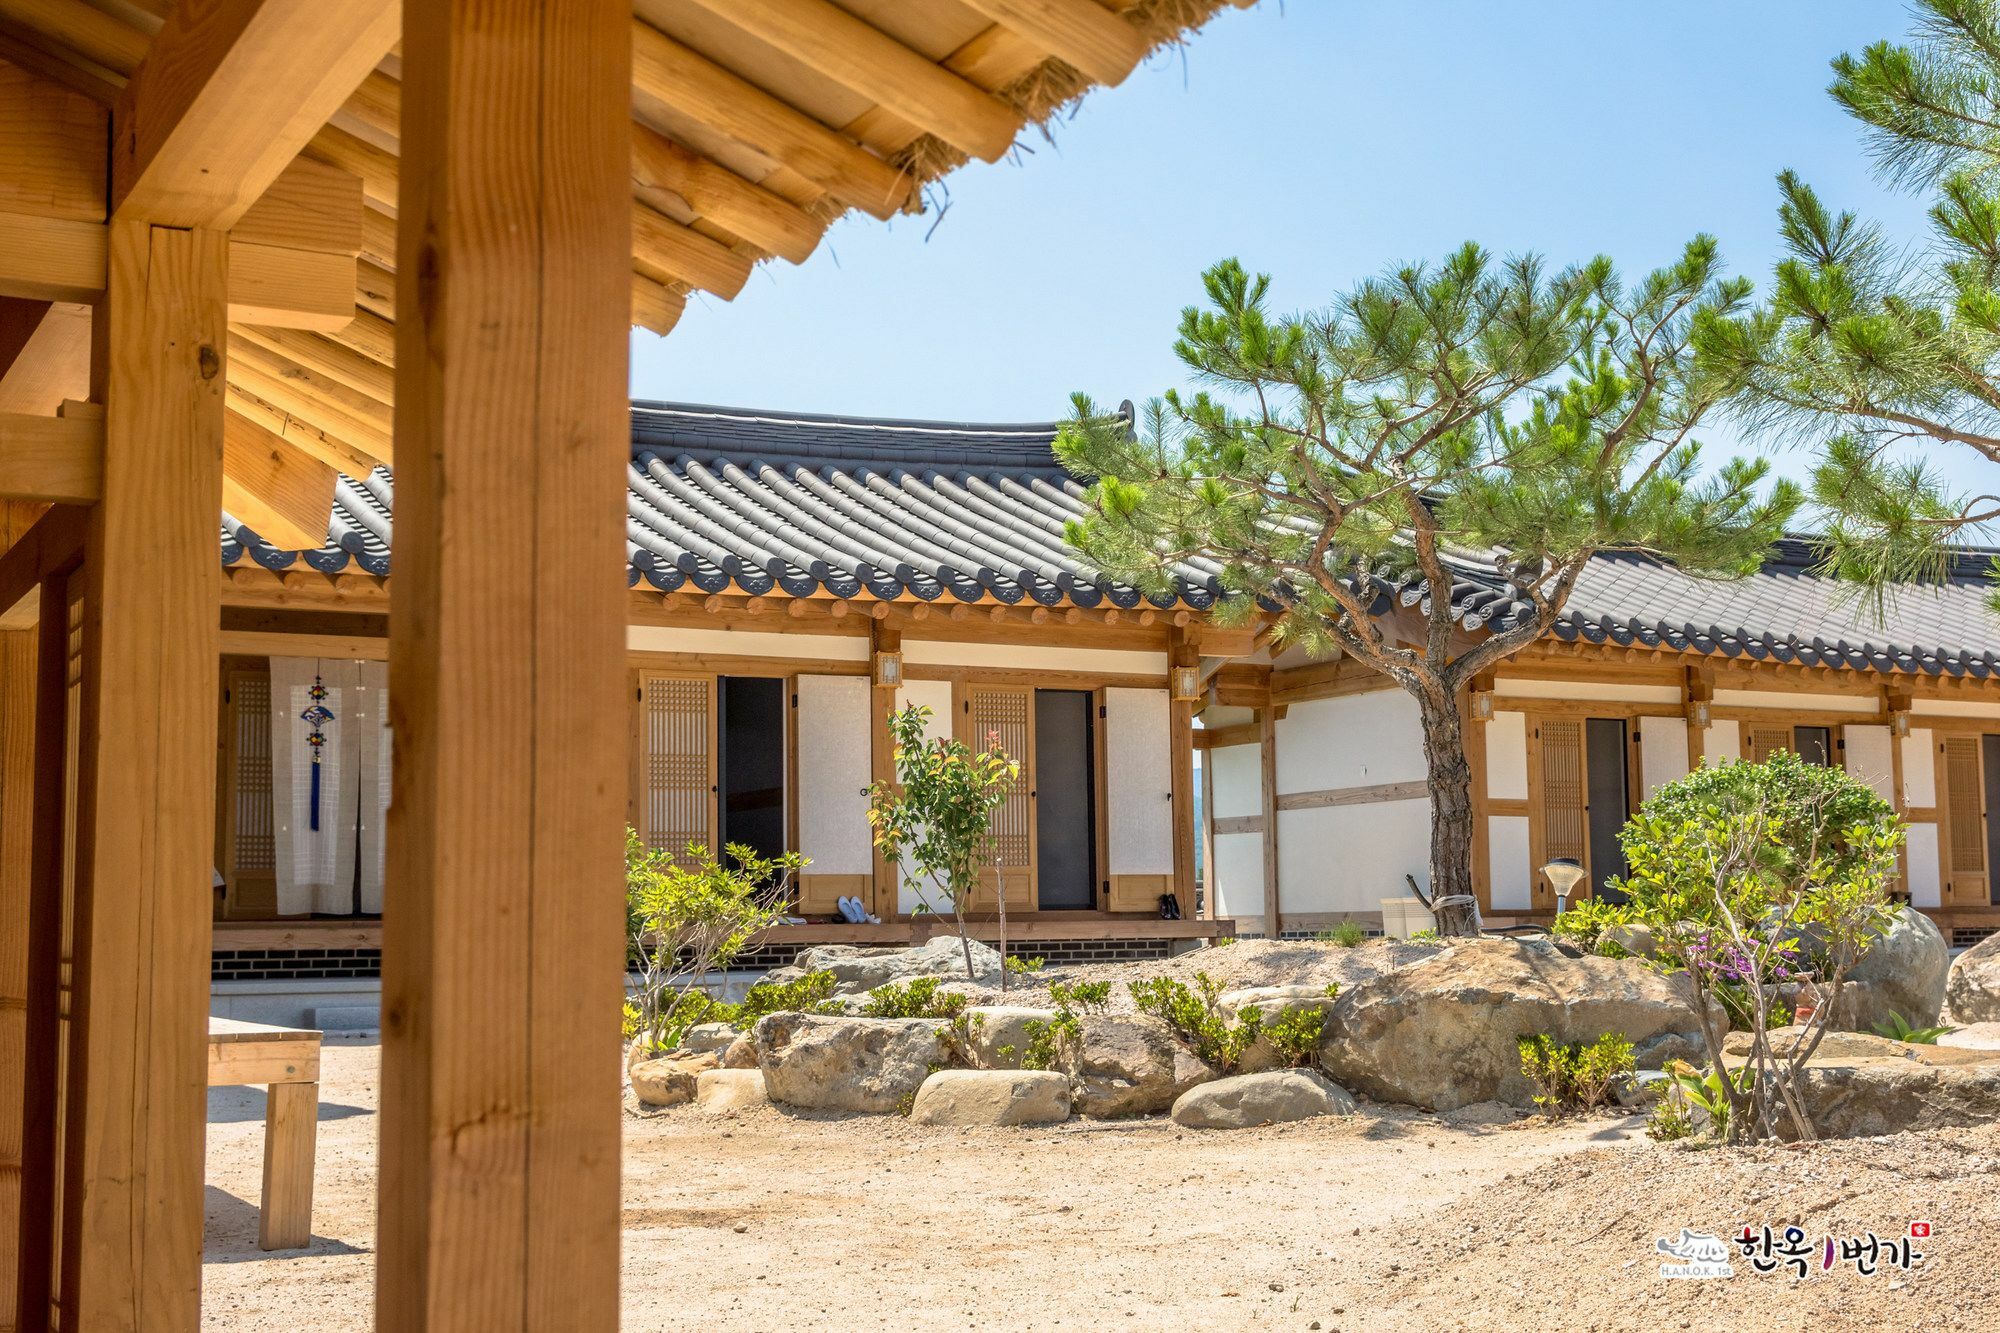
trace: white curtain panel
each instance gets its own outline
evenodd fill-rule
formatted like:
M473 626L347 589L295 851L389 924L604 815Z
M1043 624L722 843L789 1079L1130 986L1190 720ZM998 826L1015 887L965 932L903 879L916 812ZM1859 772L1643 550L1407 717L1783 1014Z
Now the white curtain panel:
M359 750L357 806L359 813L360 911L372 915L382 913L387 813L390 799L391 747L388 707L387 664L382 662L360 662L354 725Z
M270 660L277 905L280 915L326 914L343 915L353 913L361 734L354 717L361 683L359 662L275 657ZM314 707L313 687L316 679L326 688L326 698L317 701L331 716L316 723L326 742L319 748L317 814L315 819L313 721L306 716Z

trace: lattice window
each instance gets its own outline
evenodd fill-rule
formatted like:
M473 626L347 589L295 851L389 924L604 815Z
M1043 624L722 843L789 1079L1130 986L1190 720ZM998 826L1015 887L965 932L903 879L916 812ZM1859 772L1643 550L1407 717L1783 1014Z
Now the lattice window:
M1023 767L1021 778L1003 804L991 816L990 823L995 839L995 852L1002 866L1009 870L1031 868L1034 857L1032 801L1028 791L1032 785L1031 724L1032 694L1025 688L974 688L969 690L971 734L967 741L976 751L985 749L995 735L1000 748Z
M681 856L689 843L713 844L715 765L713 683L710 679L649 675L642 678L641 701L643 740L643 837L648 845Z
M1949 736L1943 743L1943 775L1946 791L1948 855L1951 873L1978 875L1985 871L1986 865L1982 811L1983 797L1980 760L1980 741L1977 736Z
M231 673L229 687L234 713L234 829L233 868L238 871L274 872L276 867L272 777L270 682L267 674L246 672Z
M1752 726L1747 728L1746 744L1748 761L1755 763L1765 763L1775 752L1793 749L1794 739L1792 730L1788 727Z
M1578 719L1551 719L1540 722L1543 812L1545 823L1543 852L1546 859L1569 858L1586 865L1587 835L1584 741L1584 723Z

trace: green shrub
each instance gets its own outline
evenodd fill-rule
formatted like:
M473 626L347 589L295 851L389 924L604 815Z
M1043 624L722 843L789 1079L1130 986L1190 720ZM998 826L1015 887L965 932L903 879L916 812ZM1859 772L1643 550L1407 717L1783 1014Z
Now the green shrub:
M1915 1044L1935 1044L1940 1036L1957 1029L1949 1025L1920 1028L1913 1028L1900 1012L1891 1009L1889 1020L1874 1026L1874 1031L1879 1035L1903 1042Z
M1750 1031L1756 1023L1756 1004L1747 986L1718 980L1713 987L1714 996L1726 1015L1732 1031ZM1771 1030L1788 1026L1792 1019L1792 1010L1774 997L1766 1000L1765 1028Z
M1595 1042L1560 1044L1544 1033L1518 1039L1523 1074L1538 1088L1534 1101L1551 1117L1569 1112L1593 1110L1606 1103L1614 1080L1635 1070L1632 1044L1617 1033L1604 1033Z
M1695 1131L1693 1120L1686 1107L1677 1099L1669 1096L1662 1099L1654 1108L1648 1118L1646 1129L1647 1136L1654 1141L1663 1143L1680 1141L1692 1137Z
M889 983L875 988L869 995L864 1011L865 1016L876 1018L923 1018L952 1019L965 1009L968 1002L964 995L948 992L940 992L941 978L929 976L915 978L907 983Z
M1163 1019L1204 1063L1224 1074L1232 1073L1261 1030L1261 1015L1252 1011L1232 1025L1223 1019L1216 1005L1221 986L1204 972L1195 973L1196 990L1175 979L1162 977L1127 984L1139 1011Z
M1286 1010L1277 1020L1262 1025L1261 1032L1288 1067L1305 1067L1315 1063L1327 1015L1323 1009L1297 1007Z
M1060 1056L1074 1049L1081 1039L1082 1031L1078 1009L1087 1012L1102 1012L1109 1000L1110 983L1102 981L1069 985L1058 983L1050 985L1051 1004L1055 1017L1051 1020L1030 1020L1024 1025L1029 1040L1021 1055L1021 1068L1045 1071L1053 1068Z
M1315 938L1321 941L1330 942L1345 948L1353 948L1362 944L1367 937L1365 929L1358 923L1353 921L1344 921L1332 929L1318 932Z
M1429 946L1442 946L1445 942L1439 931L1434 927L1426 927L1411 933L1407 941L1408 943Z
M751 986L740 1003L734 1006L727 1020L740 1030L747 1030L766 1014L782 1012L823 1013L842 1013L842 1005L829 1001L837 981L830 971L813 971L794 981L783 983L763 981Z
M1004 961L1004 967L1010 975L1020 976L1041 972L1045 965L1045 959L1041 957L1025 958L1015 955L1008 955Z
M1620 945L1604 940L1604 935L1611 928L1628 924L1634 919L1631 906L1597 899L1584 899L1571 905L1555 918L1551 926L1551 933L1586 953L1593 953L1615 958L1628 956L1628 952Z

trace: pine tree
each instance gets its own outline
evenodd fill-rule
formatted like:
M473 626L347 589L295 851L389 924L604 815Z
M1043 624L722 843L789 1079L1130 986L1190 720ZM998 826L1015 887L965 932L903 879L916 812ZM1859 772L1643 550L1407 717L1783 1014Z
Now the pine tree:
M1933 192L1931 245L1907 251L1851 212L1831 210L1793 171L1780 174L1780 232L1786 248L1767 309L1708 321L1695 334L1703 369L1741 388L1740 403L1753 423L1767 430L1824 441L1810 490L1826 529L1826 566L1867 591L1880 615L1893 584L1939 578L1949 569L1950 545L2000 518L2000 497L1954 495L1935 466L1938 449L1963 449L2000 463L2000 117L2000 0L1919 0L1916 39L1910 46L1881 42L1834 59L1830 95L1861 122L1879 171L1892 182Z
M1208 562L1220 571L1225 616L1245 619L1275 608L1274 647L1352 655L1416 698L1433 798L1429 882L1433 896L1471 893L1472 814L1461 708L1471 681L1551 628L1592 556L1609 550L1644 553L1708 577L1750 574L1800 500L1788 482L1759 497L1766 465L1737 459L1702 480L1693 433L1717 392L1693 367L1688 334L1698 318L1736 315L1749 295L1746 281L1722 278L1714 240L1698 237L1679 260L1628 289L1605 258L1553 274L1534 256L1498 262L1470 243L1438 264L1409 266L1355 287L1324 314L1274 318L1265 311L1269 280L1228 259L1204 275L1210 307L1184 310L1176 351L1202 389L1148 403L1140 431L1079 395L1055 446L1065 464L1090 483L1087 518L1070 526L1070 541L1108 571L1150 591L1166 591L1174 561ZM1470 634L1459 619L1464 573L1502 579L1513 607Z

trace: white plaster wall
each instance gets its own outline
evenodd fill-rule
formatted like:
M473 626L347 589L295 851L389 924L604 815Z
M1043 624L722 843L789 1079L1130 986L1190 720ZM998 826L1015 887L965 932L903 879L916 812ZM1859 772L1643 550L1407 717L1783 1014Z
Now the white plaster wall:
M1379 911L1382 898L1409 896L1404 874L1413 874L1420 885L1427 885L1431 819L1428 799L1279 811L1279 880L1282 909L1287 913Z
M1950 699L1927 699L1917 700L1916 711L1946 716L1989 718L2000 718L2000 703Z
M1903 757L1905 796L1905 806L1932 807L1936 805L1935 769L1933 741L1934 734L1928 727L1914 730L1903 740Z
M627 627L628 650L637 651L717 654L747 656L765 656L811 661L862 663L868 662L868 640L865 635L855 636L633 625Z
M1595 700L1643 703L1680 703L1681 694L1678 686L1595 681L1516 679L1502 677L1496 682L1495 693L1502 697L1574 700Z
M1213 765L1214 818L1254 816L1262 812L1261 746L1251 744L1230 746L1204 751L1203 762Z
M1661 786L1685 776L1690 769L1687 730L1684 718L1645 716L1638 719L1641 755L1643 797L1648 798Z
M1108 807L1108 875L1173 873L1173 770L1170 731L1170 700L1166 689L1108 688L1104 691L1106 800Z
M1826 694L1718 688L1714 691L1713 704L1720 707L1767 708L1787 711L1877 713L1881 707L1880 698L1870 695Z
M1294 704L1276 726L1277 788L1280 794L1423 780L1426 774L1418 709L1414 699L1402 691L1394 690Z
M1905 852L1908 868L1908 878L1912 904L1918 907L1937 907L1941 905L1941 885L1937 826L1931 822L1909 825Z
M1735 721L1717 720L1712 722L1705 734L1703 745L1705 763L1712 766L1741 759L1739 726Z
M1869 786L1885 801L1893 801L1893 738L1888 726L1848 724L1841 729L1844 740L1844 765L1848 773Z
M1149 675L1164 680L1169 665L1166 653L1135 650L1057 647L1029 644L998 644L917 639L905 636L902 646L905 665L973 666L991 668Z
M925 734L928 739L948 738L952 733L952 686L948 680L908 680L895 693L895 706L899 711L916 703L932 709L932 716L927 720ZM906 913L918 910L923 903L912 884L898 879L898 911ZM932 899L938 910L945 910L945 901L940 894L932 893Z
M1488 796L1493 799L1526 799L1528 791L1525 713L1497 711L1486 724L1486 760Z
M1217 835L1213 842L1215 859L1213 891L1219 916L1262 916L1263 907L1262 833Z
M953 695L951 682L942 680L909 680L895 691L895 710L900 711L919 704L932 710L926 722L924 733L927 739L948 739L953 733Z
M1488 819L1488 840L1491 905L1495 910L1526 909L1532 906L1530 853L1529 818L1525 816L1497 816Z
M798 676L795 715L798 739L798 850L810 859L809 874L869 874L873 866L866 790L871 780L872 687L866 676Z

